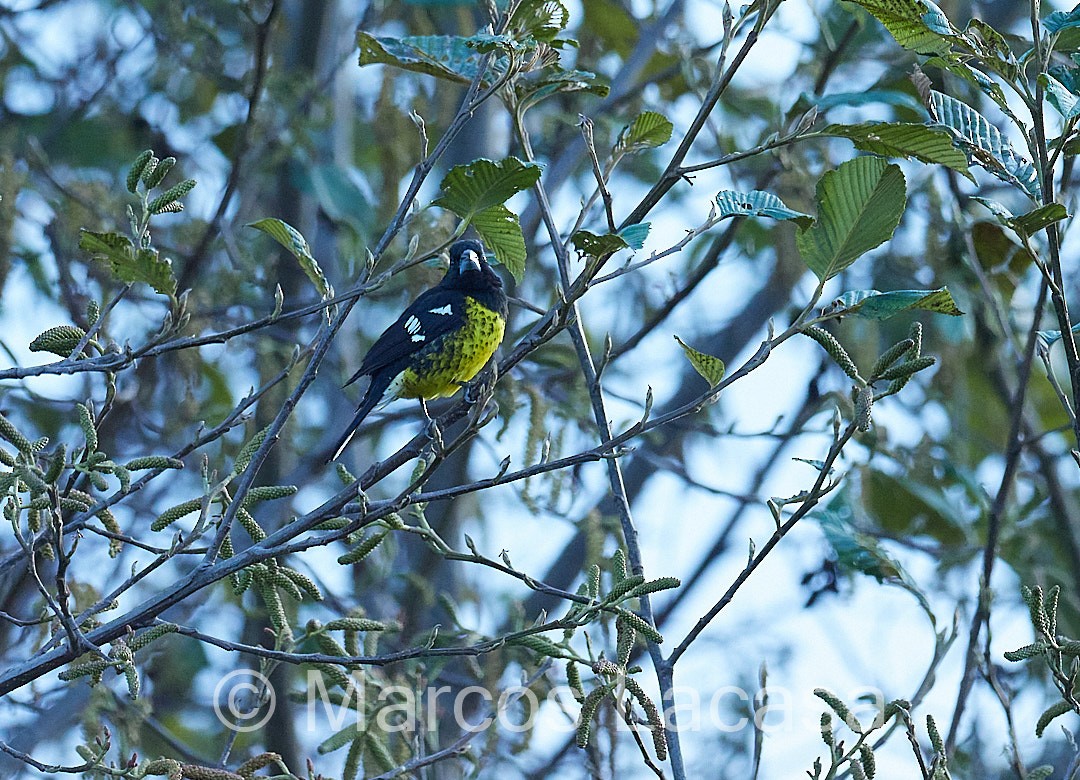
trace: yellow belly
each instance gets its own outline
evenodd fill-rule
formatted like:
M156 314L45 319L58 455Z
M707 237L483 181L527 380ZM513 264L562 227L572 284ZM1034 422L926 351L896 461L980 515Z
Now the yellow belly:
M450 396L457 392L462 384L474 378L493 356L504 336L505 322L497 313L468 298L465 307L465 325L457 332L442 338L437 345L433 345L430 353L421 355L417 365L404 371L401 377L400 397L431 399Z

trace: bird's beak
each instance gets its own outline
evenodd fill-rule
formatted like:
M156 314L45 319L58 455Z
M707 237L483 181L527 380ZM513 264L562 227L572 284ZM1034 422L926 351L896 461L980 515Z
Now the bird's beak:
M459 273L463 274L469 271L479 272L481 269L479 256L473 249L467 249L461 256L459 263Z

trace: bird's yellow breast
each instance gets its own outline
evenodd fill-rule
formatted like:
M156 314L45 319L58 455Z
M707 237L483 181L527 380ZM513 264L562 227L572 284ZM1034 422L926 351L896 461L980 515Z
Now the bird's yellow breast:
M474 378L493 356L504 336L505 322L500 314L482 305L471 297L466 296L463 326L426 347L415 364L402 373L399 397L431 399L450 396L457 392L462 384Z

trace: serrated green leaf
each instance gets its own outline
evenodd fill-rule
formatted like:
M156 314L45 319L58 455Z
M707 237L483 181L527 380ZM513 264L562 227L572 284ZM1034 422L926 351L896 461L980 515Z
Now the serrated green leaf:
M924 70L931 67L940 68L974 85L987 96L991 98L1006 115L1013 116L1009 104L1008 99L1000 85L981 71L969 64L970 59L957 54L951 54L939 57L930 57L923 65Z
M486 245L491 248L497 260L510 271L516 281L520 282L524 274L526 258L526 249L518 216L503 205L499 204L489 207L475 214L471 220L471 224Z
M129 238L121 234L113 232L105 233L89 231L84 229L80 231L79 247L94 255L110 260L115 257L125 260L130 258L134 250L133 245Z
M796 236L797 247L808 267L823 281L831 278L854 262L858 257L889 239L899 222L906 204L906 183L900 168L878 157L860 157L844 163L838 168L823 175L817 186L818 217L811 227L799 227Z
M966 155L954 145L952 135L944 129L915 123L898 123L868 122L854 125L830 125L817 132L821 135L846 138L852 141L857 149L889 157L914 158L926 163L944 165L972 179Z
M1021 236L1031 236L1050 225L1070 217L1064 205L1057 203L1046 204L1022 215L1013 215L1003 204L988 198L976 196L972 198L989 209L999 223L1013 230Z
M161 258L156 249L140 249L135 252L134 261L130 266L119 267L113 266L113 271L125 281L148 283L158 294L171 295L176 292L177 282L172 269L171 260L167 258Z
M1055 77L1047 73L1040 73L1038 78L1039 83L1044 87L1047 101L1068 121L1080 115L1080 99Z
M1069 56L1073 65L1058 64L1052 65L1047 69L1047 73L1052 76L1066 88L1070 92L1075 95L1080 95L1080 67L1076 67L1080 62L1080 53L1074 52Z
M852 314L875 320L884 320L905 311L916 310L924 310L954 316L963 315L945 286L934 290L903 290L884 292L873 290L859 290L846 292L833 301L824 311L827 315L845 315Z
M926 9L922 16L923 21L931 31L943 36L952 36L957 32L943 11L931 0L921 0Z
M651 223L644 222L626 226L617 233L618 237L622 238L630 248L637 250L642 248L651 230Z
M83 230L80 236L80 247L87 251L97 259L108 263L114 276L126 283L140 282L149 284L156 292L167 295L175 294L177 284L172 270L171 261L159 257L157 250L144 248L136 250L128 238L116 233L99 233Z
M1051 33L1056 33L1064 29L1073 28L1080 26L1080 6L1070 11L1056 11L1043 18L1042 23L1045 29Z
M564 5L556 0L524 0L516 9L510 21L509 29L515 32L519 41L524 36L533 38L534 40L547 43L552 41L566 26L569 20L569 13Z
M325 300L333 295L332 288L318 263L312 255L307 241L299 231L287 223L277 218L266 218L246 224L268 235L289 251L298 261L302 270L315 287L321 297Z
M517 193L534 185L540 176L541 167L534 163L525 163L513 156L500 161L477 159L467 164L455 166L446 174L441 183L442 194L432 203L453 212L466 221L471 221L474 215L492 206L501 204Z
M973 196L972 199L988 208L999 222L1003 225L1011 227L1009 222L1014 216L1004 205L997 201L985 197L977 196Z
M990 25L978 19L972 19L961 37L976 54L983 67L999 75L1008 82L1015 82L1020 73L1019 66L1004 37Z
M1059 221L1066 219L1070 216L1065 206L1059 203L1051 203L1012 218L1010 225L1021 235L1030 236Z
M851 0L857 5L861 6L877 19L902 47L920 54L942 54L950 50L951 44L947 37L956 32L941 11L924 0Z
M974 109L962 102L942 93L931 90L930 95L930 106L933 119L954 134L969 155L971 161L1005 182L1017 185L1033 196L1038 195L1038 177L1034 166L1015 151L999 130Z
M623 128L613 148L613 153L622 154L634 153L657 147L666 143L670 140L673 130L673 124L663 115L657 112L645 111L640 114L627 126Z
M726 369L723 361L719 358L699 351L689 346L679 337L675 334L674 339L679 343L694 369L708 382L711 387L718 385L723 378Z
M532 106L546 98L558 93L587 92L604 98L610 91L610 87L592 72L581 70L567 70L557 67L527 74L527 78L517 79L515 83L515 89L523 106Z
M719 217L737 216L760 216L780 220L794 221L803 228L809 228L814 221L812 217L804 213L788 208L779 197L768 192L755 190L747 192L725 191L718 192L715 198Z
M572 235L572 241L575 248L580 254L596 257L601 257L629 247L629 243L621 236L617 234L611 234L597 235L589 231L581 230Z
M384 64L464 84L470 83L476 76L479 66L485 55L469 43L482 44L484 40L457 36L433 36L377 37L363 31L358 31L359 65ZM505 72L509 59L506 55L492 57L486 81L493 81Z
M493 52L504 51L508 52L519 51L524 48L511 35L479 33L466 39L466 46L482 54Z

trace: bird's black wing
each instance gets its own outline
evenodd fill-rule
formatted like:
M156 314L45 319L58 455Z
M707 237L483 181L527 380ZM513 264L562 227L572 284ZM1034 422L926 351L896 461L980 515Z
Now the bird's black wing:
M418 353L441 336L460 327L464 321L465 297L461 291L435 287L424 292L378 338L365 356L357 373L347 381L346 386L367 375L372 375L382 370L407 361L409 357Z

